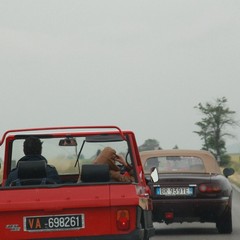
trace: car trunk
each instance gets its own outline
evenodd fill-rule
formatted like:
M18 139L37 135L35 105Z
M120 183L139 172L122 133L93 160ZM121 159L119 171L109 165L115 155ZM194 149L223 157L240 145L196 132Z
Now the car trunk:
M154 183L152 187L152 191L153 197L157 197L166 198L170 197L171 199L172 197L183 198L189 197L191 198L195 197L200 194L198 190L198 185L203 184L201 183L211 182L212 176L211 174L201 173L189 173L191 174L184 173L180 174L178 173L174 174L159 174L159 178L158 182Z
M151 188L154 207L153 220L162 222L163 218L166 223L187 221L191 222L196 221L205 221L214 222L216 218L216 212L222 212L222 209L224 209L224 204L217 204L220 192L207 192L200 191L201 186L211 185L216 183L216 173L215 175L199 173L189 174L183 173L185 174L159 174L159 181L153 184Z
M182 182L190 183L189 182L189 181L193 182L198 183L202 181L210 180L211 178L211 174L205 173L169 173L171 174L166 173L162 174L160 172L159 177L159 182L163 184L167 183L171 183L173 182L177 183L182 184Z
M16 187L7 189L2 188L0 192L0 219L1 239L6 239L10 240L17 239L38 239L77 236L102 235L107 235L117 231L121 233L116 227L116 210L123 207L129 210L131 216L136 218L136 207L138 204L138 199L136 196L136 189L134 185L128 184L107 184L89 185L85 184L80 186L78 185L72 186L68 185L55 187L21 188ZM128 231L132 231L136 226L133 224Z

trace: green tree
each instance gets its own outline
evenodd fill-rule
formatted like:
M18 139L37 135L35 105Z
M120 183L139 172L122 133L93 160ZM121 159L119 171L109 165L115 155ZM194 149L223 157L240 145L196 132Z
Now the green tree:
M159 142L157 140L153 139L147 139L143 144L139 146L139 151L153 150L157 149L161 149L160 145L159 147Z
M198 134L203 142L202 150L204 149L212 152L219 161L220 165L224 165L228 163L229 159L226 153L226 146L225 137L234 137L234 135L226 131L227 127L233 127L239 124L234 119L235 111L230 110L227 106L227 99L224 97L218 98L214 104L207 102L206 104L198 103L196 107L204 116L201 121L194 123L201 129L198 131L193 131Z

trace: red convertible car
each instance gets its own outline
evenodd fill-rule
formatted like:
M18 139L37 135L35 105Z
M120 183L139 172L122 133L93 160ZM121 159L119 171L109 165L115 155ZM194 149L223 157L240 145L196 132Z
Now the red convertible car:
M173 149L169 150L159 150L145 151L140 153L142 163L144 167L145 175L148 180L148 184L151 190L151 197L153 201L153 222L164 222L167 224L175 222L211 222L215 223L219 233L232 233L232 187L227 177L233 174L234 170L230 168L225 168L222 173L217 161L212 154L207 151L199 150L178 150Z
M0 173L2 173L0 189L0 240L7 240L38 240L62 239L75 240L111 240L149 240L154 233L152 221L152 202L149 195L149 188L146 183L134 133L128 130L122 130L116 126L68 126L64 127L31 128L7 130L0 141L0 146L4 154L3 162Z

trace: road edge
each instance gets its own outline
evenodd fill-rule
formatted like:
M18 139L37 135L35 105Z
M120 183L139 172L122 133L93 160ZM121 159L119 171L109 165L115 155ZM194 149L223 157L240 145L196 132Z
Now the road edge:
M236 185L232 183L231 183L233 188L237 191L240 192L240 188Z

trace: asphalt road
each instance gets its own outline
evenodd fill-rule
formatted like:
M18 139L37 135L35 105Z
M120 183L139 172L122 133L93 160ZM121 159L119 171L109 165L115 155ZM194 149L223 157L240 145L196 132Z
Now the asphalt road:
M193 240L238 240L240 236L240 193L239 188L234 186L233 199L233 208L232 210L233 230L232 234L219 234L215 226L215 224L211 223L191 223L175 224L171 224L167 225L162 223L161 224L157 223L154 224L156 231L156 235L150 239L153 240L158 240L162 239L167 240L174 240L178 239L179 240L183 239L186 240L186 238Z

